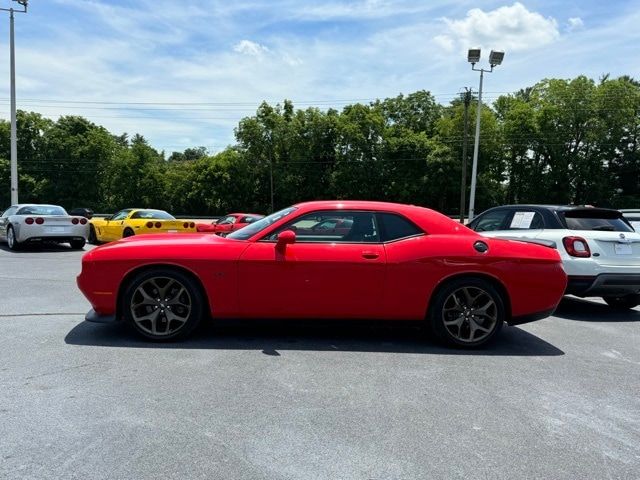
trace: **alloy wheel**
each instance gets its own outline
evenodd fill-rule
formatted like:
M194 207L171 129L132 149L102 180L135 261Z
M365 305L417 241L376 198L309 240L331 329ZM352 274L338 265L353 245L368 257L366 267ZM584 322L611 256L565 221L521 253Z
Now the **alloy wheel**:
M192 309L192 300L188 288L175 278L163 277L152 277L142 282L135 290L131 299L130 310L133 321L140 330L155 337L162 337L172 335L181 330L189 319Z
M454 291L446 298L442 311L443 323L449 334L458 341L462 343L477 343L490 336L497 326L499 313L497 305L491 294L481 288L473 286L465 286Z
M7 242L8 246L10 249L14 249L15 245L15 235L13 229L14 228L9 228L7 232Z

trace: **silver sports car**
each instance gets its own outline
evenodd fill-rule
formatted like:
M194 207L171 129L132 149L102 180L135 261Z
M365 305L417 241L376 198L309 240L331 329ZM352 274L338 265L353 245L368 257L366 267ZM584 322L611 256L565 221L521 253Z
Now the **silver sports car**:
M87 218L70 216L62 207L53 205L31 204L20 204L11 206L0 217L0 241L6 241L10 250L18 250L21 245L29 243L41 243L45 241L51 241L61 243L69 243L73 249L83 249L89 233L89 226Z

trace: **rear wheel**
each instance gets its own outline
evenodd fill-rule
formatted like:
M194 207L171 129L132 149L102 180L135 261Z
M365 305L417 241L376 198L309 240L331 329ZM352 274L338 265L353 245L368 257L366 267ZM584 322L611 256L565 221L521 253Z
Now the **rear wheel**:
M617 296L609 296L603 297L604 301L610 306L615 309L622 310L632 309L640 304L640 294L627 294L629 295Z
M128 228L126 228L123 233L123 238L130 237L135 235L132 229Z
M98 244L95 228L92 224L90 224L90 228L88 240L88 243L96 245Z
M7 242L9 249L14 251L19 250L20 246L20 244L16 238L16 236L13 228L10 224L7 229Z
M176 340L185 338L192 333L201 321L204 303L199 285L189 276L179 271L157 268L140 274L134 278L127 288L123 297L122 310L125 318L137 333L148 339L156 341L165 341Z
M72 249L78 250L83 249L86 243L87 242L83 239L81 240L74 240L70 241L70 245Z
M430 325L432 330L441 341L449 345L466 348L478 347L486 344L493 340L501 329L506 315L504 301L501 295L492 284L484 280L476 278L461 278L450 282L435 295L430 310Z

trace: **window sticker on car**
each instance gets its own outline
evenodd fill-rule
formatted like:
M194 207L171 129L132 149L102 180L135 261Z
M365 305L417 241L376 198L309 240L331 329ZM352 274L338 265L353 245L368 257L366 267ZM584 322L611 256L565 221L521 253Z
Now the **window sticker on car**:
M511 222L510 228L515 228L526 229L530 228L532 222L536 212L516 212Z

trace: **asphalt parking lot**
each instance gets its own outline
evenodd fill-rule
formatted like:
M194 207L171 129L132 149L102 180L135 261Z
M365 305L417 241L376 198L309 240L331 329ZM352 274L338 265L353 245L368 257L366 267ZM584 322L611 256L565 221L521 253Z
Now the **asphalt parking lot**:
M95 325L82 322L89 305L74 284L82 254L61 246L13 253L0 246L0 439L0 478L14 479L264 479L424 479L428 478L571 479L640 479L640 311L614 313L601 302L566 298L554 317L520 327L505 327L497 344L481 351L463 352L441 348L412 327L374 324L275 324L232 322L202 328L191 341L160 346L136 340L124 326Z

